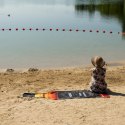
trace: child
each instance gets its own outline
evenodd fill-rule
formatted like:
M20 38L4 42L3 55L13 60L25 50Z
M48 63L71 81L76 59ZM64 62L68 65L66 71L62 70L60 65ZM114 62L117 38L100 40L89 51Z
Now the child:
M92 58L91 61L94 66L94 68L90 71L92 71L91 76L92 74L92 78L90 84L90 90L95 93L102 94L106 94L107 92L107 83L105 81L106 68L103 68L103 67L105 64L105 62L102 57L98 56L96 56Z

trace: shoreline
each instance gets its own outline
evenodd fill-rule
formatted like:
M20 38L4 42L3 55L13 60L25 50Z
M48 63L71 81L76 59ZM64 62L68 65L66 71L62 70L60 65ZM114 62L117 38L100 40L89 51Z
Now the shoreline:
M42 68L34 67L20 68L10 68L12 67L8 68L0 68L0 73L4 73L8 71L6 70L14 70L12 71L17 73L18 72L23 72L21 73L25 72L29 71L27 70L33 69L41 71L48 70L57 70L72 69L81 69L79 68L84 69L88 69L93 67L93 65L91 64L87 66L71 66L57 67L50 67L46 68L48 67ZM108 69L112 69L115 68L113 69L118 68L125 67L125 62L123 61L119 62L113 62L107 63L107 66L104 66Z

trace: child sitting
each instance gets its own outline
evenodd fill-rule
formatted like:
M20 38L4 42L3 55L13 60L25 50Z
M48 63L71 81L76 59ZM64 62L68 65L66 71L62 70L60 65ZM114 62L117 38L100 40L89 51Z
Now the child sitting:
M92 74L92 78L90 84L90 90L95 93L102 94L106 94L107 92L107 83L105 81L106 68L103 68L103 67L105 64L105 62L102 57L98 56L96 56L92 58L91 61L94 66L94 68L90 71L92 71L91 76Z

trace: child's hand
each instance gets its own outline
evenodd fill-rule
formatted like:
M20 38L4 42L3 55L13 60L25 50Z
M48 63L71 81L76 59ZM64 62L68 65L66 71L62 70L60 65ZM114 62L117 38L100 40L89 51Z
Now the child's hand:
M92 68L88 71L93 71L93 68Z

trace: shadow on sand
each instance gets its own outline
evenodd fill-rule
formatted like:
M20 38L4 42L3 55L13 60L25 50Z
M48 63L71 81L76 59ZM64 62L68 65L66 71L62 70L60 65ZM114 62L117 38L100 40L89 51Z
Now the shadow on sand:
M116 92L109 90L108 89L108 94L114 96L125 96L125 94L117 92Z

